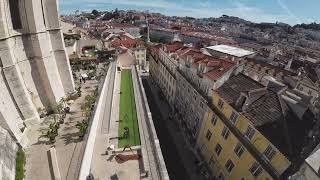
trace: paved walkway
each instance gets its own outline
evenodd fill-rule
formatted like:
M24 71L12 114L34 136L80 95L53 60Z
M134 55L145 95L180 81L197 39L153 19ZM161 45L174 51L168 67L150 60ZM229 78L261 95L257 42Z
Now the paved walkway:
M195 158L196 159L191 147L187 141L184 137L183 133L181 133L181 129L179 129L176 123L167 119L170 114L170 107L168 103L164 101L159 99L158 92L159 89L158 86L151 82L150 78L147 76L148 77L144 77L147 81L155 101L154 101L160 111L162 119L165 120L166 127L168 128L169 132L170 133L166 135L170 137L171 137L178 151L178 155L182 161L184 166L186 170L187 175L190 179L191 180L200 180L204 179L202 175L197 173L196 171L196 167L194 163ZM169 172L171 171L168 168ZM165 148L167 147L162 147Z
M80 109L81 105L86 95L92 94L94 90L97 85L97 81L93 80L89 80L81 86L82 92L82 96L76 100L74 102L70 107L70 113L66 115L65 123L60 125L58 132L58 136L54 144L48 144L48 140L45 138L39 138L47 129L49 125L53 120L46 117L41 124L32 126L28 131L28 137L32 145L26 149L27 162L26 167L26 180L46 180L51 178L50 168L48 158L48 151L51 146L55 146L57 153L58 162L62 180L76 180L78 172L80 167L81 157L81 149L84 148L83 143L78 136L78 130L75 126L76 123L83 120L82 113Z

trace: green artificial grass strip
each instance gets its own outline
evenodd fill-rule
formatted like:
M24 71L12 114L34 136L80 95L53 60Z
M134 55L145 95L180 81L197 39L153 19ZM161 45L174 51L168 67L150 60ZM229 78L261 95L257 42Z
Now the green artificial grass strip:
M19 148L16 155L16 171L15 180L23 180L25 175L25 168L26 160L25 153L22 148Z
M119 119L120 117L118 133L119 136L118 147L121 148L127 145L133 146L140 145L140 138L139 131L137 114L135 102L134 92L132 79L131 70L122 70L121 75L121 83L120 104L120 114ZM123 138L123 135L125 131L125 127L129 127L129 134L128 138Z

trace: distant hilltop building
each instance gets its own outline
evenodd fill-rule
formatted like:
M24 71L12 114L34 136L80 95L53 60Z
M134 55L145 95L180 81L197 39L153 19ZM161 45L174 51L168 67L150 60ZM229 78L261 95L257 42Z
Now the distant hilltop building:
M26 1L14 0L2 0L0 3L0 87L1 91L0 96L0 126L10 132L19 143L23 146L27 145L26 130L30 125L39 122L38 108L42 108L54 104L69 93L74 91L74 83L68 57L65 49L62 32L60 26L57 4L57 0L43 1L30 0Z

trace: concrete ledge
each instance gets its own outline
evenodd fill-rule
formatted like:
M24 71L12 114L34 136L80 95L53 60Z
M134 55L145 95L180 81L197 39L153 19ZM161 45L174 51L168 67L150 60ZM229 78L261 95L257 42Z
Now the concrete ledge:
M95 141L98 129L98 125L104 109L102 109L102 104L105 97L105 95L108 89L108 83L111 78L111 74L112 68L116 69L115 62L111 62L109 67L108 70L99 98L94 116L92 121L87 139L83 157L82 159L80 172L79 175L79 180L85 180L89 174L90 172L91 165L94 149Z
M61 176L59 168L58 163L56 152L56 149L53 147L51 147L49 151L50 153L51 162L53 173L54 180L60 180L62 179Z
M24 120L24 122L26 125L28 127L38 124L41 122L40 119L39 115L35 115L37 116Z
M141 146L132 146L131 149L134 151L142 149L141 148ZM120 153L118 152L123 152L123 150L124 148L118 148L113 151L113 152ZM126 148L126 150L124 152L127 152L132 151L128 148Z

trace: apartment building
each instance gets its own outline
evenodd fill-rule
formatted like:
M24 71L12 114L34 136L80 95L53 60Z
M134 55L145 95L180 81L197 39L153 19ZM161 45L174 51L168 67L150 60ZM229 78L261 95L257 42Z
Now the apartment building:
M162 46L160 43L159 45L153 46L151 48L149 59L149 73L151 78L154 82L158 83L159 67L158 69L159 65L159 50Z
M275 66L269 64L265 62L257 57L253 57L255 58L246 58L242 61L240 62L243 66L243 74L244 74L250 77L254 80L259 82L265 85L267 85L270 79L274 79L278 81L283 82L286 76L295 76L296 74L290 71L285 70L282 68Z
M191 143L195 143L202 121L207 110L208 98L213 90L220 86L233 74L236 67L235 63L227 60L219 59L203 54L199 49L186 47L175 52L179 55L180 66L176 75L177 84L176 82L176 97L174 109L176 113L176 118L180 121L181 125L185 128Z
M126 33L122 33L118 34L114 34L104 43L106 47L110 47L118 48L122 46L127 48L130 49L135 57L137 66L138 65L138 70L144 70L146 67L146 49L143 41L135 39L131 36ZM111 42L109 46L108 42ZM106 44L107 42L107 46Z
M184 46L180 43L176 42L177 43L163 45L159 50L159 57L158 70L159 74L157 76L158 80L158 84L167 101L168 101L171 107L173 107L175 101L176 91L176 78L177 68L179 65L179 60L177 55L175 52L183 47Z
M304 141L306 140L310 131L314 125L313 117L308 116L306 112L302 118L297 116L285 95L286 87L282 84L271 81L265 86L240 73L232 77L227 81L223 85L213 92L211 104L210 104L200 131L197 142L197 149L202 156L212 176L218 179L282 179L287 176L292 167L297 167L303 158L301 153L308 142ZM290 102L294 102L291 98Z

